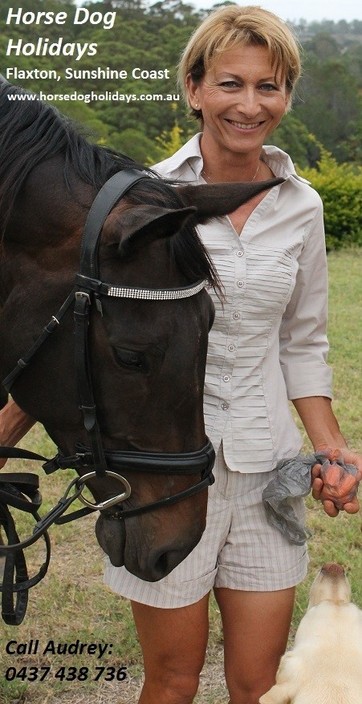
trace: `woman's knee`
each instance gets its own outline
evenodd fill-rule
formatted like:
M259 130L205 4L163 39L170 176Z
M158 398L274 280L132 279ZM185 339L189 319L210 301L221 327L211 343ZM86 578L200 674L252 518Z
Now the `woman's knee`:
M195 670L186 672L165 667L158 673L154 672L150 673L145 672L145 682L140 700L140 704L191 704L196 696L199 684L199 677L200 673Z
M133 611L143 654L145 678L145 686L140 700L142 704L188 704L193 701L198 688L199 678L204 662L208 635L208 597L204 597L199 603L178 609L168 609L164 610L133 603Z

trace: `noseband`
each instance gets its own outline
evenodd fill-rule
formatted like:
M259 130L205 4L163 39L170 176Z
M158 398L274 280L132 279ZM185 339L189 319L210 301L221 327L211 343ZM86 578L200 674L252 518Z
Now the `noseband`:
M66 456L59 450L57 455L50 460L37 454L12 448L0 448L0 457L21 457L44 460L43 468L48 474L59 468L73 468L84 473L73 481L56 507L41 520L36 510L24 509L32 512L38 521L31 539L0 547L0 552L10 550L19 552L41 536L45 536L48 551L47 528L54 522L61 523L96 510L103 511L107 517L121 520L176 503L208 487L214 480L212 472L215 456L211 441L207 441L206 445L197 451L180 453L152 452L141 452L129 450L108 450L104 448L98 421L93 389L89 349L90 314L93 307L101 314L103 297L131 298L140 300L163 301L182 300L196 295L206 286L206 281L200 281L190 286L172 289L153 289L118 286L104 282L99 277L98 253L101 230L108 215L117 202L141 179L150 178L146 173L133 170L124 170L117 173L106 182L95 198L88 214L81 243L80 270L75 279L75 286L59 310L51 319L26 355L18 361L15 367L2 383L8 392L24 369L28 367L37 351L60 324L65 314L74 303L75 364L76 368L79 402L90 447L77 447L74 456ZM122 504L131 494L132 489L126 478L120 473L124 470L157 474L200 475L198 482L185 490L151 503L128 510L122 509ZM89 480L98 480L109 477L118 481L123 488L117 495L99 503L89 501L82 493L85 486ZM44 576L49 559L48 554L46 567L41 569L39 579L28 580L22 576L14 589L20 601L16 607L20 611L23 591ZM9 510L1 507L4 494L9 505L15 505L9 496L10 475L6 475L7 480L5 493L0 487L0 519L9 537L3 513ZM67 515L62 515L75 498L79 498L86 507ZM8 623L20 623L23 617L13 613L13 609L8 607ZM69 497L70 490L74 485L75 493ZM32 492L25 489L24 493L29 497ZM35 475L28 475L34 483ZM39 506L38 492L34 489ZM12 530L10 542L14 542Z

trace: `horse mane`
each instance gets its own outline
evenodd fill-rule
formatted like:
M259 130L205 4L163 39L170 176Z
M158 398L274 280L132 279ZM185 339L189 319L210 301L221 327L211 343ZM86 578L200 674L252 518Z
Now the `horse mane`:
M132 159L111 149L89 142L70 119L61 114L56 108L40 101L36 94L12 85L0 77L0 228L3 234L18 195L31 171L44 160L60 155L64 157L64 183L70 191L70 176L75 173L77 177L97 190L115 173L126 168L132 168L149 173L150 179L144 179L135 185L127 196L128 202L135 205L146 204L180 208L184 205L176 189L166 183L151 170L137 163ZM170 239L170 253L182 274L191 282L205 278L216 289L220 288L218 276L213 264L193 226L186 224L179 233Z
M74 123L62 114L54 107L41 102L37 95L13 85L4 80L0 80L0 219L7 219L18 195L31 171L42 161L60 154L64 156L64 180L69 189L69 177L72 170L83 181L99 190L106 180L119 170L130 167L144 169L129 158L110 149L103 148L89 142L75 127Z

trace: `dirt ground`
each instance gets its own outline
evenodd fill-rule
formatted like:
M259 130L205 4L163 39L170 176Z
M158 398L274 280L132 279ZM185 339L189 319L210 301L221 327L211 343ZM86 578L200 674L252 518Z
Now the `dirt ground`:
M142 686L142 682L141 678L129 678L126 683L118 684L111 683L102 685L93 695L89 692L82 695L70 692L61 695L43 704L137 704ZM227 704L228 698L225 689L222 666L222 652L220 652L220 665L210 664L206 663L201 678L199 692L195 700L195 704ZM24 704L19 700L13 704Z

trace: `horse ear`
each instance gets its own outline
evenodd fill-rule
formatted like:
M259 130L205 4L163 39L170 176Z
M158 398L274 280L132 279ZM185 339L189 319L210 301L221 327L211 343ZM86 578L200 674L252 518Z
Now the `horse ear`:
M232 212L242 204L256 195L277 185L285 180L281 178L277 178L261 182L253 183L229 183L217 184L177 186L177 191L185 205L195 206L197 210L196 217L197 222L201 223L212 217L220 216Z
M181 229L181 228L190 217L195 215L196 208L192 206L179 209L170 209L157 206L146 205L131 208L121 212L113 211L107 220L103 229L103 235L106 242L116 242L116 237L119 244L119 254L124 255L129 254L140 242L145 243L165 237L172 236Z

